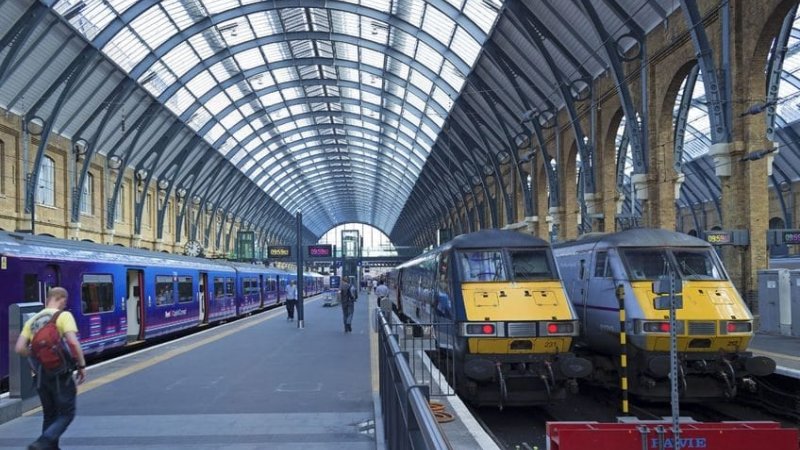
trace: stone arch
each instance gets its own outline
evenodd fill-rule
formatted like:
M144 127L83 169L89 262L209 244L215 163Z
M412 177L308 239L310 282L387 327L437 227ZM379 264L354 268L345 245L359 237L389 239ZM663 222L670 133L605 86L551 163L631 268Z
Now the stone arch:
M763 99L766 94L764 90L766 73L764 67L768 60L769 54L773 41L779 34L783 20L798 0L784 0L774 6L770 12L765 14L766 18L760 31L754 38L753 50L748 60L754 63L747 65L746 88L743 92L745 99ZM733 107L738 106L743 109L749 108L750 104L742 103ZM763 123L763 117L758 115L756 119ZM745 129L752 132L752 124ZM760 134L759 128L756 128L756 133ZM738 112L734 111L734 118Z

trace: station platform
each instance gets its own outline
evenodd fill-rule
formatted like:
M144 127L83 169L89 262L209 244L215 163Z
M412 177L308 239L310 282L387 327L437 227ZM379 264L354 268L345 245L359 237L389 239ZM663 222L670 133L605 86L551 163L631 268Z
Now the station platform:
M775 335L760 333L756 333L750 344L749 349L755 354L769 357L775 360L777 365L775 373L794 378L800 378L800 338L791 336Z
M325 295L305 299L305 327L298 330L296 322L287 322L285 308L274 309L89 367L86 382L79 387L76 418L60 441L61 449L305 449L384 449L384 434L378 390L377 335L372 326L376 298L363 292L356 306L352 333L344 333L340 307L323 307ZM23 449L38 436L43 421L38 408L0 426L0 449ZM462 404L454 409L457 420L441 427L455 448L483 448L482 440L493 445ZM448 405L461 402L456 398L447 401Z

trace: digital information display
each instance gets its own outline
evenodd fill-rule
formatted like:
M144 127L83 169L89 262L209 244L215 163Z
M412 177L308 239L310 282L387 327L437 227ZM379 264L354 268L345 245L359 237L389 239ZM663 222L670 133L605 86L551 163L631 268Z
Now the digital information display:
M316 257L320 258L325 257L332 257L332 245L309 245L308 248L308 257Z
M291 257L291 246L268 246L268 258L273 258L278 259L283 258L287 258Z
M721 230L719 231L705 231L706 241L714 245L725 245L733 243L732 235L730 232Z
M341 279L340 276L330 276L330 280L329 283L331 288L339 288Z
M783 231L783 240L784 244L796 244L794 245L800 244L800 230L794 230L790 231Z

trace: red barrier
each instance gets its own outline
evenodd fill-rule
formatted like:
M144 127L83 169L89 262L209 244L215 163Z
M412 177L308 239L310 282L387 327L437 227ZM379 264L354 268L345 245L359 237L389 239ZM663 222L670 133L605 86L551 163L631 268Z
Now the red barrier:
M671 429L671 422L611 423L585 422L547 422L547 441L549 450L671 450L676 448ZM778 422L732 422L710 423L691 422L680 424L680 449L737 450L770 449L768 450L799 450L798 429L782 428Z

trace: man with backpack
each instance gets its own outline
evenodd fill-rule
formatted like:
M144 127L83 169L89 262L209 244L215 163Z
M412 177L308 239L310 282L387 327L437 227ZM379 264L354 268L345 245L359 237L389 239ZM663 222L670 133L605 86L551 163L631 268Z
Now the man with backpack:
M77 326L73 315L66 310L68 294L65 288L53 287L48 292L44 309L32 317L25 323L15 346L15 351L22 356L28 356L35 373L35 380L41 403L44 418L42 432L38 439L28 446L28 450L47 449L59 449L59 439L75 416L77 390L76 381L73 377L73 370L77 369L77 383L81 384L86 379L85 360L77 335Z

